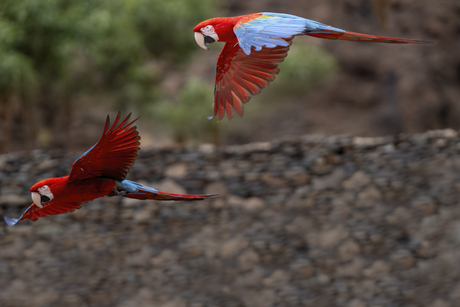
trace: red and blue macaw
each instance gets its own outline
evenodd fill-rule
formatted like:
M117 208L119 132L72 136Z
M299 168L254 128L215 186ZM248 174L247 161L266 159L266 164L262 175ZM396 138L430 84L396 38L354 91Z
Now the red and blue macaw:
M200 195L185 195L162 192L125 179L136 158L140 143L140 137L136 126L131 125L138 119L128 122L131 113L120 123L120 112L110 128L110 120L108 115L103 133L98 142L74 162L69 176L45 179L33 185L30 190L33 203L18 219L5 217L4 218L8 225L13 226L19 221L30 219L34 221L41 217L66 213L81 208L81 204L105 196L114 196L119 195L125 197L143 200L147 199L160 200L201 200L219 196L210 194Z
M231 120L233 107L239 115L243 116L243 104L249 101L251 96L257 94L274 80L279 71L278 65L286 57L294 36L305 35L328 39L336 39L369 42L377 42L402 44L406 43L423 44L432 42L420 40L377 36L350 32L311 20L288 14L270 13L258 13L241 16L213 18L199 23L194 29L196 43L203 49L207 49L206 45L217 41L226 43L218 58L216 70L214 97L214 116L218 115L220 121L226 114Z

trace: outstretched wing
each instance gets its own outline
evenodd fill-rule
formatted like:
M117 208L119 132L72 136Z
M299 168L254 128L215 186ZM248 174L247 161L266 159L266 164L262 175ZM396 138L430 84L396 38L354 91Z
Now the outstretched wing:
M332 31L340 31L344 32L343 30L322 24L318 22L293 15L288 14L270 13L261 13L258 17L248 21L245 19L235 25L234 32L238 39L238 43L246 55L251 54L251 47L258 51L262 50L263 47L272 48L276 46L288 46L286 39L296 35L300 35L306 32L320 27Z
M234 108L240 116L243 116L243 104L249 101L252 95L256 95L272 81L279 72L278 64L284 60L292 43L292 37L283 40L283 46L275 46L271 48L263 48L259 51L254 51L248 55L240 48L238 44L230 43L226 43L218 59L216 70L214 108L214 116L218 114L219 121L224 117L226 112L230 120L233 114L232 109Z
M105 127L101 137L99 141L79 158L74 163L68 180L69 182L99 177L114 179L119 181L124 180L130 168L133 164L136 158L140 143L140 137L135 126L131 126L137 119L128 123L131 113L119 124L120 114L119 112L113 124L109 129L111 119L107 116Z
M74 211L81 208L81 203L59 203L61 204L45 205L44 204L44 208L39 208L37 205L33 204L17 219L15 218L9 218L5 216L4 218L6 222L9 226L14 226L18 222L24 220L30 219L34 221L38 219L39 217L43 217L49 215L56 215Z
M376 42L406 44L406 43L415 44L428 44L433 42L424 40L398 38L372 35L352 32L331 26L312 20L307 19L293 15L273 13L263 13L252 20L243 20L241 24L237 24L233 30L238 38L238 43L247 55L249 55L253 46L257 51L264 47L272 48L275 45L283 46L283 42L279 38L287 38L296 35L307 35L321 38L371 42Z

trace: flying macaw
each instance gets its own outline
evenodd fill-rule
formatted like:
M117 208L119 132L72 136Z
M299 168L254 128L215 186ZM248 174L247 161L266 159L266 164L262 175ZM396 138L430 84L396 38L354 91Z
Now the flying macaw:
M257 94L271 82L279 72L278 64L286 57L294 36L305 35L328 39L337 39L368 42L377 42L402 44L406 43L421 44L432 43L428 41L377 36L351 32L330 26L311 20L288 14L270 13L266 12L232 17L222 17L214 18L201 22L193 29L196 42L202 49L208 49L206 45L217 41L226 43L217 60L214 95L214 110L213 117L217 115L220 121L226 114L231 120L233 107L241 117L243 113L243 104L249 101L251 96Z
M98 142L74 162L69 176L45 179L33 185L30 190L33 203L18 219L5 217L4 218L8 225L13 226L19 221L30 219L34 221L41 217L66 213L81 208L81 204L105 196L114 196L119 195L125 197L143 200L147 199L162 200L201 200L219 196L210 194L198 195L185 195L162 192L125 179L126 176L137 157L137 153L140 148L140 137L136 126L131 125L138 119L128 122L131 113L119 124L120 114L119 112L113 124L109 129L110 123L109 115L107 118L104 130Z

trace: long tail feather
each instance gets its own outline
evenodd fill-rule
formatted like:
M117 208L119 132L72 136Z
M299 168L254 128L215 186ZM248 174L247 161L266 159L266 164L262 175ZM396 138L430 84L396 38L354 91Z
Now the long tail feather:
M210 198L215 198L219 195L209 194L198 195L182 194L177 194L169 193L158 191L153 192L144 190L145 189L140 189L140 191L136 193L129 193L123 196L125 197L146 200L144 199L165 200L172 200L177 201L186 200L190 201L197 200L202 200Z
M125 197L143 200L149 199L158 200L173 200L177 201L186 200L191 201L198 200L202 200L210 198L214 198L219 197L219 195L211 194L202 194L198 195L186 194L176 194L159 191L153 188L148 187L132 181L126 180L121 181L123 182L118 182L117 185L118 193Z
M399 38L371 35L346 31L342 32L329 30L320 30L316 31L313 31L305 33L310 36L327 39L335 39L355 41L370 42L395 43L398 44L429 44L434 43L431 41Z

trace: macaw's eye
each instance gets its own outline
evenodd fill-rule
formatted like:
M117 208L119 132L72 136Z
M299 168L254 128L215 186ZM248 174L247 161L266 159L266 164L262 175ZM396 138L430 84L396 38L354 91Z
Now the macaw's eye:
M50 192L50 189L48 185L45 185L43 186L39 188L38 187L38 192L42 194L45 194Z
M201 31L205 34L214 33L214 27L212 25L208 25L206 26L202 28L201 27Z
M52 192L51 191L50 187L47 185L41 186L43 187L38 188L38 191L40 195L41 201L41 203L44 203L54 199L54 196Z

